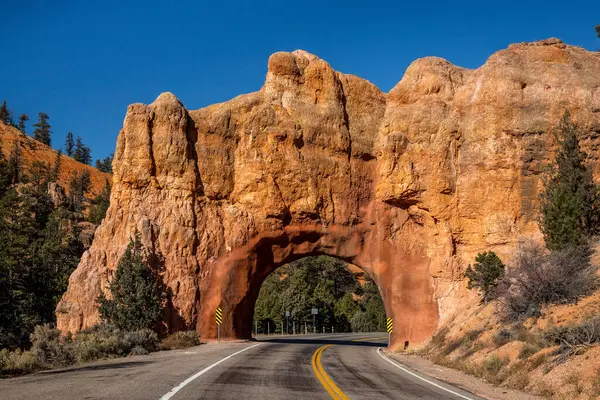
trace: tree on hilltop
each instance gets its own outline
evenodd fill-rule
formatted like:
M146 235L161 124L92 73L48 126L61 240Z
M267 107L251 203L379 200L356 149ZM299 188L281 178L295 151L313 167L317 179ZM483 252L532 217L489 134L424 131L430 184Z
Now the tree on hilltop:
M28 115L24 113L19 116L19 121L17 127L21 132L25 134L26 132L26 125L25 127L26 122L30 119Z
M90 165L92 160L91 155L91 151L89 147L85 146L81 137L77 136L75 143L75 147L73 157L77 161L89 165Z
M597 25L595 28L598 38L600 38L600 25Z
M38 114L38 122L32 126L36 127L33 133L34 139L39 141L49 146L51 145L51 127L48 121L49 117L46 113L40 112Z
M0 107L0 121L7 125L12 126L13 126L13 123L12 112L8 109L6 100L5 99Z
M98 159L97 161L96 159L95 167L99 170L103 172L110 173L112 173L112 162L114 155L114 153L107 157L106 157L102 160Z
M68 157L73 157L74 153L75 144L74 139L72 132L68 132L66 137L65 144L65 152Z

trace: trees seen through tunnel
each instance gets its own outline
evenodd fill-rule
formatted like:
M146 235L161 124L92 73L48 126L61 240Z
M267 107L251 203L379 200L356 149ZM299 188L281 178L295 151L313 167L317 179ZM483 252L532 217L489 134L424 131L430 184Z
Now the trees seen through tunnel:
M377 287L371 279L365 274L359 277L349 270L347 264L340 260L325 256L304 258L279 268L268 277L263 284L255 306L254 319L258 326L259 333L267 333L268 328L273 333L281 333L282 322L287 330L285 312L290 311L289 332L292 333L292 327L294 322L298 333L306 326L312 333L312 321L311 308L318 308L318 313L315 319L317 332L322 332L323 327L330 332L332 327L338 332L368 332L385 330L385 308Z

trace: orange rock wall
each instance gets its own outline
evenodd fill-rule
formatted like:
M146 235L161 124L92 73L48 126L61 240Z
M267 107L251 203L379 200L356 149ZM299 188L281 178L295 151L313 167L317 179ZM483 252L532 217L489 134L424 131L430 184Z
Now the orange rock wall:
M281 265L307 255L328 254L348 261L367 271L380 287L387 311L395 320L393 344L422 342L442 323L462 308L473 304L474 296L466 290L461 273L478 252L492 249L508 260L518 241L541 238L536 222L542 169L552 155L553 129L567 107L585 135L582 139L596 172L600 131L600 55L552 39L542 42L518 44L496 53L480 68L470 71L434 57L417 60L408 68L402 80L386 95L366 80L334 71L325 61L303 51L271 55L266 80L260 91L190 112L171 93L163 93L152 105L130 105L115 151L112 203L89 251L85 253L56 312L60 329L74 332L98 322L95 298L105 287L135 228L141 231L144 244L162 256L161 275L170 292L165 321L170 330L196 328L204 340L215 337L214 310L219 305L226 311L222 332L225 338L249 338L254 304L261 284L268 274Z

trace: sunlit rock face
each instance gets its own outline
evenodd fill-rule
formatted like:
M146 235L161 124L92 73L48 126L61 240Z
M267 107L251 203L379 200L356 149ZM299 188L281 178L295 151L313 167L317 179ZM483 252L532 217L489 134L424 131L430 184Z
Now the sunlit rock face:
M214 308L222 306L225 316L220 334L226 338L250 337L253 306L264 278L277 267L307 255L326 254L344 259L367 271L380 287L388 314L394 318L393 345L421 342L463 307L473 304L473 295L467 291L462 277L465 267L479 251L492 250L508 261L519 241L542 239L537 226L538 195L544 166L551 158L555 127L566 108L583 131L582 143L596 172L600 131L600 55L552 39L540 42L516 44L492 55L484 65L474 71L458 67L440 58L430 57L415 61L388 95L366 80L334 71L328 63L304 51L272 54L262 90L194 111L188 111L173 94L163 93L150 105L136 104L129 106L116 146L111 206L90 247L70 279L69 287L57 309L58 328L75 332L98 322L95 298L105 289L132 234L137 228L145 245L161 257L156 266L169 293L164 319L169 331L196 328L204 340L215 337Z

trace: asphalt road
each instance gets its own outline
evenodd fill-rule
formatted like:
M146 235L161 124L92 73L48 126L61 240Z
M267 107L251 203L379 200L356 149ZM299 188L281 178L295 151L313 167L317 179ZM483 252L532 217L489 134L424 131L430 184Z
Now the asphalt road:
M455 400L482 399L465 391L419 374L385 357L378 348L387 346L386 334L337 334L263 338L256 342L201 345L190 349L155 353L148 355L101 361L70 368L43 372L23 377L0 380L0 400L23 399L148 399L165 400L204 399L233 400L254 399L337 399L451 399Z

